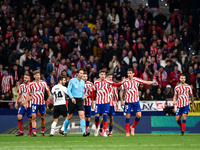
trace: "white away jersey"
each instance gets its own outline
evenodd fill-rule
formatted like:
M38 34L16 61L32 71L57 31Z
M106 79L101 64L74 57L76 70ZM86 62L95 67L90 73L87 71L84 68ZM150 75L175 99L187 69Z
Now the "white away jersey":
M53 98L54 102L54 106L62 105L66 105L66 99L65 94L67 94L67 88L64 86L58 84L54 86L51 91L52 91Z

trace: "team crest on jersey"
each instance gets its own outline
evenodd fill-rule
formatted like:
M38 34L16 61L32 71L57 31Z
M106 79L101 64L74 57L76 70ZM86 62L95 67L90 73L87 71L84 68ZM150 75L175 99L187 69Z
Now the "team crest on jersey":
M101 88L98 89L101 90Z
M129 91L130 90L133 88L129 87Z
M105 83L103 83L103 86L105 86Z

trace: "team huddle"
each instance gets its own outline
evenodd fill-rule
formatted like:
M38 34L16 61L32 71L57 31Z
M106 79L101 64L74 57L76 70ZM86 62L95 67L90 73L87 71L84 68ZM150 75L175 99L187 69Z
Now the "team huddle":
M32 73L36 81L30 82L30 75L26 74L24 76L24 83L20 85L19 92L15 106L18 109L18 101L22 96L22 103L18 110L18 119L19 133L15 136L24 136L22 118L26 113L29 120L29 132L26 136L37 136L36 131L37 124L36 123L36 118L38 111L40 112L41 124L41 135L44 136L45 130L45 113L46 115L45 106L44 93L46 89L50 102L54 102L53 121L51 126L50 137L54 136L56 125L57 125L59 116L62 115L65 119L59 133L66 137L67 135L67 129L74 112L77 110L79 115L83 136L86 137L91 134L87 130L90 124L91 112L91 107L93 103L95 99L95 123L96 129L94 133L94 136L112 137L113 123L113 118L115 114L114 105L114 101L118 102L118 91L117 87L120 87L120 94L121 105L124 106L124 112L126 115L125 124L126 132L126 136L130 137L130 130L133 137L135 134L135 126L138 124L142 114L139 102L139 97L138 90L139 84L146 84L150 85L155 84L159 84L155 81L145 81L134 77L134 69L127 69L127 74L128 78L123 80L122 82L116 83L112 81L113 75L102 70L99 73L99 78L93 83L87 81L88 78L83 69L78 69L76 77L70 80L67 88L63 86L66 82L65 77L61 76L58 77L58 84L53 87L51 91L49 89L45 81L40 80L40 72L36 70ZM181 128L181 134L184 135L186 124L186 119L189 109L189 96L191 97L192 105L192 110L194 110L194 102L191 87L185 83L186 77L181 74L180 80L180 84L175 87L175 93L173 103L175 105L177 99L177 105L176 120ZM132 125L130 127L130 122L131 110L133 110L136 116ZM68 112L66 106L66 94L70 98L68 102ZM107 135L107 128L108 124L107 119L109 115L109 132ZM100 115L102 115L102 119L100 120ZM182 116L182 122L180 121Z

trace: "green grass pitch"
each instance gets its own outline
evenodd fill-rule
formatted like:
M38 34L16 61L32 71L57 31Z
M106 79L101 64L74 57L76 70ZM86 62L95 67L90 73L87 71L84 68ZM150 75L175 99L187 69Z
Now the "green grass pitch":
M200 134L185 134L183 137L179 134L137 134L133 137L125 137L125 134L113 134L113 137L99 137L101 136L96 137L92 134L88 137L82 137L82 135L76 134L72 134L67 137L63 137L60 135L56 135L53 137L49 137L49 134L46 134L43 138L39 133L37 137L27 137L25 136L21 137L17 137L13 134L0 134L0 149L7 150L41 150L39 149L46 150L62 150L60 149L67 150L93 150L91 149L100 150L130 150L128 149L135 150L140 150L138 149L145 150L147 149L158 150L164 149L169 150L181 150L185 149L200 150Z

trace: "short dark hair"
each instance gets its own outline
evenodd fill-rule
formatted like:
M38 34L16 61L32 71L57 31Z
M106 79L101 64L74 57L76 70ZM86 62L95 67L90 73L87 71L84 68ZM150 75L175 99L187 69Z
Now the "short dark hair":
M112 73L107 73L106 77L110 76L114 76L113 75Z
M130 67L127 71L127 72L130 71L133 73L135 73L133 69L131 68Z
M81 71L85 72L84 71L82 68L78 68L80 69L77 69L76 73L79 73Z
M64 79L62 78L66 78L64 76L60 75L58 78L58 82L62 81Z
M181 75L180 76L180 77L184 76L185 77L187 76L183 74Z
M107 73L106 72L105 70L101 70L100 69L99 74L103 73Z
M86 75L87 75L86 71L85 70L83 74Z
M174 67L177 66L178 67L177 63L176 65L175 63Z

